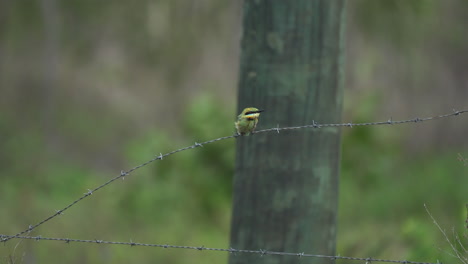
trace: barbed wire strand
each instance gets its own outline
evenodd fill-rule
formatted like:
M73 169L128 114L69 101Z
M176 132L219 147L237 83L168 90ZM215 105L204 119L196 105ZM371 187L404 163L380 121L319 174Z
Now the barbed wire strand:
M0 242L5 242L9 240L13 237L16 237L32 231L34 229L60 215L65 211L84 199L90 196L95 192L103 188L113 182L119 179L129 175L136 170L145 166L157 160L161 160L164 158L179 152L200 147L204 145L227 139L240 137L239 133L234 135L217 138L200 143L196 142L192 145L169 152L165 154L161 153L154 158L131 169L127 171L121 171L120 175L113 178L93 189L89 189L84 195L75 200L71 203L63 208L55 211L55 213L34 225L31 225L26 229L12 236L0 239ZM255 131L255 134L260 133L271 132L273 131L279 133L283 130L292 130L306 128L338 127L347 127L364 126L387 125L394 125L408 123L416 123L461 115L462 114L468 112L468 110L456 111L454 108L453 113L423 118L416 118L407 120L393 121L391 118L386 121L362 123L348 123L326 124L319 124L313 120L311 125L307 125L281 128L278 126L273 128Z
M442 264L439 262L435 263L427 262L418 262L403 260L396 260L384 259L355 257L341 256L334 256L303 253L305 252L297 253L262 250L251 250L228 248L213 248L202 246L197 247L195 246L186 246L163 244L155 244L139 243L131 241L129 242L109 241L101 240L88 240L64 238L56 238L37 236L16 236L0 235L0 238L5 239L5 238L10 239L16 238L17 239L26 239L40 241L62 241L66 243L76 242L81 243L106 244L115 245L139 246L148 247L170 248L177 249L188 249L201 251L205 250L210 251L215 251L233 253L241 253L258 254L262 256L267 255L272 255L293 256L301 258L303 257L322 258L335 260L340 259L345 260L366 261L366 263L379 262L413 264Z
M281 128L277 127L256 131L254 132L256 133L269 132L274 131L278 133L283 130L290 130L306 128L310 128L333 127L349 127L351 128L355 126L363 126L386 125L395 125L409 123L417 123L422 122L455 116L468 112L468 110L464 110L460 111L453 110L453 113L423 118L416 118L407 120L393 121L391 118L386 121L375 122L359 123L349 123L327 124L319 124L312 120L312 124L308 125Z

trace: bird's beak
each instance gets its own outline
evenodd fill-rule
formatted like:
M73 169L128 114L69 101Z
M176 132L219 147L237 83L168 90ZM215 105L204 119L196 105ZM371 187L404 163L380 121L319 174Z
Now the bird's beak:
M266 110L259 110L254 113L259 113L264 111Z

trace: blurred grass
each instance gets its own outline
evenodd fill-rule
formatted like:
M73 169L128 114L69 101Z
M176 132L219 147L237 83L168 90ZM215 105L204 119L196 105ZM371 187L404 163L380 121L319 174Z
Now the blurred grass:
M41 226L33 233L45 236L69 237L127 241L131 239L138 242L186 245L210 245L228 248L229 225L231 202L231 185L234 162L234 141L224 141L180 153L155 162L95 193L60 216ZM6 142L3 153L18 153L7 157L15 163L9 164L8 171L2 170L3 178L10 180L0 186L1 199L0 204L9 217L1 217L2 233L10 233L19 231L60 209L83 194L88 189L96 187L113 175L104 176L97 171L90 171L79 167L66 156L58 156L51 152L39 153L46 147L35 132L24 131ZM183 139L175 139L161 130L155 129L127 144L124 151L129 168L150 159L161 152L165 153L184 146L216 137L232 134L233 130L229 108L220 106L212 96L202 96L187 108L187 119L182 121ZM73 244L61 261L67 261L71 263L100 262L124 263L130 261L150 261L156 259L171 263L189 262L194 260L219 262L227 260L225 254L212 254L187 251L159 250L140 248L136 250L145 253L128 256L126 247L109 247L102 251L100 246L88 250L89 245ZM63 244L46 242L38 246L31 241L23 241L17 252L26 251L28 256L32 256L40 263L53 261L54 257L50 250L63 251ZM12 254L16 241L1 247L1 262L6 261L6 256ZM82 127L87 117L75 115L77 122L69 124L71 130ZM96 134L105 134L112 130L103 125ZM29 175L29 177L8 177L8 175ZM14 257L20 258L21 252Z
M463 235L463 223L464 203L466 199L466 186L468 186L467 168L458 160L456 151L452 150L417 154L406 152L403 139L415 129L415 125L403 126L357 127L344 130L340 193L338 251L341 255L367 256L389 258L396 256L403 259L432 262L438 260L449 264L453 259L439 249L450 251L448 245L426 212L423 205L427 205L440 224L448 230L453 229ZM368 111L356 111L357 122L376 119L372 105L378 105L379 97L371 96L360 108Z
M401 140L412 126L383 126L379 127L357 127L344 130L339 217L338 254L351 256L407 259L421 261L447 260L447 254L439 251L438 247L448 249L440 233L431 222L423 207L425 202L446 229L463 226L464 199L468 182L466 169L453 152L409 156L402 151ZM33 234L51 237L68 237L82 239L98 239L135 242L217 247L228 248L231 201L231 188L234 160L234 141L227 140L180 153L155 162L108 186L76 205L61 216L38 228ZM1 172L5 181L0 187L1 199L0 204L7 216L0 219L3 232L16 232L51 214L83 194L89 188L96 187L112 176L81 168L65 157L48 152L40 153L44 146L38 138L28 131L24 131L4 144L11 161L25 161L13 163ZM97 262L124 263L130 261L164 261L168 263L203 262L226 262L226 253L150 248L76 244L64 246L60 243L25 241L14 251L16 241L7 243L0 248L3 258L14 253L19 264L22 254L39 262L53 262L54 256L49 253L66 250L62 260L72 263ZM155 156L193 143L233 133L231 107L223 107L213 96L202 96L192 101L181 124L183 137L175 140L162 130L156 129L128 143L124 149L129 168ZM354 122L374 120L372 102L366 111L362 111ZM28 177L7 177L10 175L28 175Z

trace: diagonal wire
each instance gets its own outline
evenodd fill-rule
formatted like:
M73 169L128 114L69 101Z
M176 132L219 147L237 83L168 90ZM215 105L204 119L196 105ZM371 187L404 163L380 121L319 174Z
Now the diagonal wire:
M31 225L26 229L18 233L13 237L18 236L31 231L41 225L62 214L66 210L73 206L77 203L93 194L95 192L99 190L113 182L128 175L136 170L149 164L157 160L162 160L163 158L179 152L194 148L203 146L203 145L230 138L236 137L239 135L234 135L232 136L228 136L215 139L200 143L195 142L195 144L187 147L182 148L169 152L165 154L161 154L150 160L135 167L134 167L127 171L121 171L120 175L116 176L108 181L93 189L90 189L80 197L62 209L60 210L56 210L55 213L34 225ZM9 240L12 238L3 238L0 242L4 242Z
M193 145L182 148L163 154L161 153L154 158L131 169L127 171L121 171L120 175L116 176L99 186L93 189L90 189L80 197L60 210L56 210L55 213L34 225L31 225L26 229L12 236L17 237L31 231L41 225L62 214L63 212L82 200L90 196L95 192L115 181L128 175L134 171L151 163L157 160L161 160L166 157L179 152L200 147L204 145L227 139L240 137L239 133L234 135L222 137L200 143L195 142ZM338 127L366 126L385 125L394 125L408 123L416 123L455 116L468 112L468 110L457 111L453 109L453 113L423 118L417 118L406 120L394 121L390 119L386 121L362 123L347 123L325 124L320 124L314 121L309 125L289 127L284 127L282 128L278 127L256 131L255 133L276 132L278 133L283 130L291 130L307 128ZM5 242L11 239L12 237L4 237L0 241L1 242Z
M435 116L423 118L417 118L406 120L393 121L391 118L386 121L375 122L359 123L348 123L326 124L320 124L312 120L312 124L300 126L288 127L280 128L278 127L256 131L254 133L259 133L275 131L279 133L279 131L286 130L292 130L306 128L311 128L334 127L345 127L364 126L387 125L395 125L409 123L416 123L445 118L453 116L457 116L464 113L468 112L468 110L464 110L460 111L453 110L453 113Z
M0 239L27 239L39 241L62 241L66 243L76 242L79 243L107 244L114 245L125 245L133 247L136 246L151 247L181 249L188 249L201 251L205 250L210 251L227 252L236 254L239 253L258 254L262 256L267 255L277 255L290 256L302 258L302 257L321 258L335 260L339 259L346 260L367 261L365 263L380 262L410 264L440 264L442 263L419 262L403 260L396 260L384 259L355 257L341 256L334 256L315 254L286 252L262 250L264 249L256 250L251 250L228 248L213 248L202 246L197 247L195 246L187 246L163 244L157 244L139 243L131 241L129 242L112 241L98 240L96 239L92 240L88 240L64 238L54 238L38 236L14 236L0 235Z

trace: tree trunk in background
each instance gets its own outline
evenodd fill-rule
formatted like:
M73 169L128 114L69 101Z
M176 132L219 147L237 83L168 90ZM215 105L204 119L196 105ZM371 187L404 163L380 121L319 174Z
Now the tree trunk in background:
M60 23L59 14L59 8L57 0L41 0L41 11L44 27L43 54L43 69L42 98L40 98L42 103L41 115L44 138L47 147L50 149L56 145L57 141L56 133L57 127L56 121L57 117L57 94L59 75L59 51L60 31L59 27Z
M335 255L335 246L340 149L340 128L320 128L257 134L237 138L236 169L234 183L233 211L231 233L231 248L244 249L296 252L331 255ZM343 36L345 0L297 0L293 1L275 0L264 1L244 1L243 28L238 106L240 112L243 108L252 106L264 109L257 129L312 124L313 120L319 123L340 123L343 94ZM229 263L297 263L297 257L248 254L230 254ZM301 258L301 263L334 263L331 259Z
M9 18L11 6L11 0L2 0L4 1L0 1L0 80L2 80L2 74L4 74L4 70L2 68L3 65L1 60L5 55L4 46L6 42L7 36L6 32L7 24ZM0 81L0 86L1 88L2 84Z

